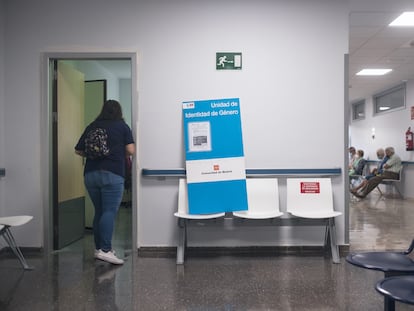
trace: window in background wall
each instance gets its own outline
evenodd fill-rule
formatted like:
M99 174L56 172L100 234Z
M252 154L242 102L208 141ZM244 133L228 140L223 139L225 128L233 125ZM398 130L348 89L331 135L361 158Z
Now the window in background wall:
M358 120L365 119L365 99L363 99L352 104L352 120Z
M374 95L373 97L374 107L374 114L380 114L384 113L403 108L405 107L405 99L406 87L405 83L404 83L382 92Z

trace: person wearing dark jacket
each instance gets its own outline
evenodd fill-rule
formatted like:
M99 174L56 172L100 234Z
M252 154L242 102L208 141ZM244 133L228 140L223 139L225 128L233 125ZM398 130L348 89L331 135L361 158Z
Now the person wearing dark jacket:
M75 153L86 158L86 163L84 169L84 182L93 204L95 212L93 222L93 228L95 247L94 258L115 264L123 264L123 259L118 258L112 248L112 237L116 215L122 199L124 189L125 173L125 159L135 153L135 145L131 130L124 120L122 114L122 109L118 101L114 100L107 100L103 105L101 112L93 122L87 126L75 147ZM97 128L103 129L105 134L105 155L97 158L88 157L87 148L85 141L90 131Z

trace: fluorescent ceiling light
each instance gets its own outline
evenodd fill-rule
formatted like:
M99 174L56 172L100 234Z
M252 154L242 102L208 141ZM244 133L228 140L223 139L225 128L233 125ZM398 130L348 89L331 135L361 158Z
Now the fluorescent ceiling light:
M404 12L402 14L389 24L389 26L414 26L414 12Z
M388 110L391 108L388 106L382 106L378 108L380 109L378 110L383 111Z
M371 76L375 76L384 75L393 70L391 69L364 69L360 71L355 75Z

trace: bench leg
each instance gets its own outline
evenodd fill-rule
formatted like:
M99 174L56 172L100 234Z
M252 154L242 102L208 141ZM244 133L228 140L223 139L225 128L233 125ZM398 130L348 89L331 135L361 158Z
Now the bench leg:
M380 188L378 184L376 188L379 192L380 194L380 196L383 196L383 193Z
M395 311L395 300L389 297L385 296L384 297L384 311Z
M2 235L4 239L7 243L13 252L19 260L22 266L25 270L32 270L33 268L28 265L20 249L17 245L13 236L9 228L10 227L5 227L4 230L3 235Z
M324 246L324 250L326 251L328 247L328 244L330 240L330 234L329 236L330 232L329 225L329 219L327 223L326 222L325 231Z
M338 264L340 263L339 248L337 244L336 233L335 224L335 220L334 218L330 218L329 221L329 235L330 239L331 251L333 263L337 263Z
M394 188L395 188L399 195L402 200L404 197L401 192L398 185L394 183L393 184Z
M176 264L179 265L184 264L185 250L186 246L187 232L186 220L179 217L178 221L178 225L179 229L178 236L177 253Z

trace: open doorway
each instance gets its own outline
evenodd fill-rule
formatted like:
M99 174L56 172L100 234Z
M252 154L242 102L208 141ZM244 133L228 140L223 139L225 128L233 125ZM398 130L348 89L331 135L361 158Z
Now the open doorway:
M48 124L47 129L48 161L44 163L47 172L48 188L45 197L48 202L45 212L45 247L48 251L61 249L91 234L93 208L83 183L83 160L74 155L74 146L83 130L98 114L104 101L108 99L118 100L122 106L124 119L136 134L134 125L135 121L136 93L133 88L136 84L136 73L134 69L136 65L135 54L116 54L110 55L70 54L59 53L55 55L45 55L45 64L48 74L45 78L47 89L45 93L47 97L47 116ZM131 186L125 193L118 215L114 237L114 245L120 247L125 251L131 251L136 243L136 202L135 187ZM135 177L133 173L132 185L135 185Z

